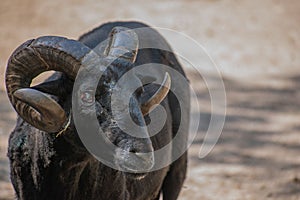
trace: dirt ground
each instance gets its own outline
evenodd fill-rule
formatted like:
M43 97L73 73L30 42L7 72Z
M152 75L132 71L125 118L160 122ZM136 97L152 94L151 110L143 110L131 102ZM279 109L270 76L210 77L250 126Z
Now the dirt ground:
M226 122L219 141L211 153L203 159L199 159L198 154L211 116L210 97L203 81L187 68L188 75L201 103L201 118L197 136L189 152L189 167L188 176L179 199L185 200L246 199L252 200L265 199L276 199L300 200L300 121L300 55L300 1L296 0L255 0L249 1L225 0L133 1L112 0L103 2L95 0L40 1L36 0L1 0L0 7L0 103L0 200L14 200L13 190L9 180L8 160L6 156L8 136L14 126L16 116L7 99L4 84L4 78L6 63L13 50L24 41L43 35L58 35L70 38L76 38L81 34L104 22L116 20L136 20L145 22L153 26L173 29L187 34L203 46L215 62L222 75L226 89L227 101L227 111ZM215 75L211 69L202 67L203 73L207 73L214 81ZM194 55L197 65L201 66L202 58ZM187 47L186 51L194 51Z

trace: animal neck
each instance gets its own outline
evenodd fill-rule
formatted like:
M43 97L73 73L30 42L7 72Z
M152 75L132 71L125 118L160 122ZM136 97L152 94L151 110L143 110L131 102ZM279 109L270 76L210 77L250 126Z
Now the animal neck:
M100 162L80 146L79 146L73 141L71 142L65 138L61 138L60 141L57 141L56 146L60 145L59 151L57 151L54 160L52 167L53 173L54 175L52 179L56 183L50 185L55 185L57 186L54 192L58 195L53 198L54 199L122 199L126 200L128 195L127 195L125 175L121 172L108 167Z

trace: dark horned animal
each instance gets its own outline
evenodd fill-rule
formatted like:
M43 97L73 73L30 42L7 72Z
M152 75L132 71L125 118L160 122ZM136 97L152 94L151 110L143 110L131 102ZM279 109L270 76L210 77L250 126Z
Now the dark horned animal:
M149 137L147 130L139 133L145 137L137 138L127 134L114 124L110 102L112 85L126 72L136 66L149 63L156 63L166 65L177 71L185 77L183 70L168 44L160 34L152 29L146 33L135 33L134 29L141 28L150 28L146 25L138 22L112 22L103 25L80 37L78 41L60 37L50 36L40 37L26 42L16 49L9 59L6 74L6 86L9 99L18 114L17 124L10 136L9 141L8 156L10 160L11 174L11 179L18 200L86 200L159 200L161 193L164 200L177 200L186 175L187 161L187 154L186 150L189 119L189 89L187 85L173 84L177 81L166 71L161 71L160 75L165 77L165 84L171 84L171 90L149 83L144 85L142 89L135 92L130 101L130 114L136 124L140 126L144 126L151 121L148 114L158 104L163 106L168 117L162 129L156 135ZM113 58L113 62L107 67L99 81L95 95L91 94L88 90L78 91L81 105L80 110L84 113L90 112L89 105L94 106L99 125L110 142L125 151L124 154L114 155L119 166L130 170L126 172L108 167L96 159L85 147L79 137L72 115L72 96L74 81L85 57L110 35L110 41L96 51L104 50L98 64L102 64L109 58ZM156 159L153 154L145 157L139 155L145 152L153 152L170 143L173 145L169 155L163 155L167 158L173 158L174 150L183 149L184 153L172 163L160 169L146 172L142 174L136 172L134 167L143 167L149 169L155 165ZM51 70L57 71L44 82L35 86L31 86L32 79L42 73ZM138 44L146 46L156 44L168 50L148 48L138 50ZM183 95L184 101L181 105L172 91L173 86L176 91ZM184 133L180 137L180 144L172 144L172 139L180 132ZM141 82L147 78L140 74L133 79ZM135 155L134 159L125 153L129 151ZM129 32L123 33L121 27L126 27Z

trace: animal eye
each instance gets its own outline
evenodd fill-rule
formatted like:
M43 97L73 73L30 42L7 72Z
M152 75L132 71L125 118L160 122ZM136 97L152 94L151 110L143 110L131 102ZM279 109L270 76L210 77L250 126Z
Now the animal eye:
M95 102L95 98L92 91L83 91L82 93L81 91L80 97L82 101L83 102L87 104L93 104Z

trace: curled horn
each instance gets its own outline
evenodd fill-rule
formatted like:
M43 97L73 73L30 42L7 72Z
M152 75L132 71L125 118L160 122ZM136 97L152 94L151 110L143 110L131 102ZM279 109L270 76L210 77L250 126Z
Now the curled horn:
M110 40L108 46L106 50L106 55L115 58L121 58L133 63L135 62L137 54L139 42L138 37L134 30L123 27L115 27L110 34ZM155 93L151 96L147 96L147 98L143 98L142 102L140 104L143 115L145 115L152 111L156 106L162 102L167 95L169 91L171 85L171 81L170 74L166 73L162 84Z
M151 112L156 106L162 102L167 95L169 91L171 84L171 79L169 73L166 72L165 75L164 79L161 85L158 89L153 95L142 100L141 105L141 110L143 114L144 115L145 115Z
M63 72L73 80L76 76L84 56L91 51L89 48L77 41L67 39L62 37L46 36L25 42L16 49L11 56L8 62L6 73L6 86L9 99L11 103L19 115L28 123L41 130L49 132L55 132L59 131L67 120L65 112L58 103L46 94L37 90L30 88L31 80L40 74L40 73L51 70Z
M110 56L114 58L121 58L126 60L132 63L134 63L137 55L138 45L138 37L136 33L132 30L124 27L114 27L110 34L110 40L107 48L105 52L107 56Z

